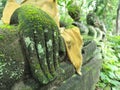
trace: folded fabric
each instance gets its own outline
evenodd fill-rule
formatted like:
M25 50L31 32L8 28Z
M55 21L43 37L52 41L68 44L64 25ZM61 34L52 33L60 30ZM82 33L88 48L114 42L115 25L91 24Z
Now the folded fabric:
M8 0L3 11L3 14L1 19L3 23L8 24L10 23L10 19L13 13L16 9L20 7L19 3L18 5L14 0Z
M60 30L61 35L64 39L66 46L68 56L71 62L75 68L77 73L80 75L83 74L81 72L82 60L82 56L81 52L82 46L83 43L82 38L80 34L79 28L75 27L67 29L62 30L64 29Z
M52 17L58 26L59 26L59 14L57 6L57 1L49 0L21 0L21 2L18 1L18 2L15 0L8 0L3 11L3 14L1 20L2 18L3 23L8 24L10 23L10 19L14 11L18 8L23 5L30 4L34 5L46 12L46 13Z

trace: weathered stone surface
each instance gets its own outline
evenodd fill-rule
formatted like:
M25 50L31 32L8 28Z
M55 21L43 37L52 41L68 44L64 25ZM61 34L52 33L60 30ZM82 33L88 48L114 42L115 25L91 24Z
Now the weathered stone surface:
M20 19L19 28L19 37L17 31L2 30L0 32L0 44L0 58L2 62L0 62L2 68L0 70L0 75L2 75L0 78L2 82L0 84L0 89L5 90L9 90L12 86L12 90L94 90L94 86L98 79L101 65L101 56L100 51L97 47L96 43L95 42L90 40L86 42L85 43L83 49L83 64L82 71L83 75L81 76L77 75L73 66L65 56L67 56L66 53L66 49L64 48L64 44L63 39L59 39L59 34L57 25L55 23L49 16L42 11L39 11L36 7L31 13L31 6L26 7L22 7L21 15L20 13L18 19ZM25 63L25 68L24 70L24 66L23 59ZM63 59L59 61L60 56ZM25 69L25 75L22 74ZM11 70L8 72L9 68ZM21 79L22 76L25 77ZM61 43L59 43L59 40L60 40ZM20 41L19 43L19 39L20 37ZM57 55L60 54L61 56ZM56 67L59 66L60 64L60 67ZM18 82L15 81L18 80ZM39 14L40 16L37 15ZM33 21L32 23L30 22Z
M2 75L0 71L0 79L0 89L3 90L7 90L11 88L12 86L12 89L10 90L94 90L96 82L97 82L101 65L102 59L101 61L101 56L100 51L97 47L95 42L93 41L90 42L85 44L83 48L84 52L83 56L84 60L83 58L82 76L79 76L79 75L75 73L75 70L72 64L66 59L68 58L64 58L64 60L62 60L60 64L60 68L57 69L56 77L55 80L54 80L46 85L40 85L39 82L32 77L30 71L29 72L25 74L29 77L28 78L24 78L26 77L22 74L24 73L24 62L23 64L24 59L19 42L19 39L17 35L17 31L13 29L12 31L10 30L6 30L6 29L4 30L0 30L0 42L3 42L1 43L0 44L0 60L3 62L0 62L0 64L4 64L6 66L2 66L3 70L2 69L3 74ZM23 75L24 79L21 79ZM17 81L19 82L16 82Z
M102 62L101 64L102 60L100 59L102 59L101 54L98 52L97 52L95 57L91 58L91 59L90 61L83 65L82 70L83 75L81 76L80 76L77 74L75 74L75 71L72 65L73 64L71 64L67 62L61 63L60 67L61 67L58 71L57 69L58 73L58 76L56 80L44 86L40 86L40 87L37 86L38 84L34 82L33 82L36 87L39 87L37 88L33 88L33 85L32 84L28 84L21 82L19 82L19 83L15 85L16 87L16 85L19 86L21 85L22 86L18 88L17 86L17 88L19 89L15 89L15 87L14 88L13 90L22 90L21 87L24 87L25 90L28 88L30 89L28 90L93 90L95 89L95 85L99 78L99 74L101 66ZM28 81L30 82L29 79Z
M40 85L38 81L34 81L36 80L32 78L33 77L28 78L25 80L21 80L15 84L13 85L12 90L53 90L59 88L59 87L61 84L63 82L68 79L74 74L75 74L75 70L72 64L67 61L68 62L63 62L60 64L60 68L57 69L57 78L53 81L45 85Z
M72 64L68 62L64 62L60 64L60 67L57 71L57 77L55 81L54 79L54 81L50 83L45 86L38 88L41 90L54 90L58 89L62 82L63 82L69 78L74 74L75 74L75 70Z
M59 87L55 90L94 90L95 89L95 85L99 78L99 74L101 66L101 62L102 62L101 58L101 54L96 54L98 55L94 57L89 61L91 62L89 62L84 65L83 66L82 71L83 75L82 76L78 76L80 75L75 74L71 77L63 82L60 86L61 87Z
M77 26L79 28L82 35L88 35L89 30L88 29L87 24L86 26L83 22L82 24L79 20L79 22L73 22L72 25Z
M84 46L82 50L83 52L83 57L84 61L83 59L83 65L85 62L86 64L88 60L89 61L92 57L95 57L93 56L97 53L95 52L97 48L96 42L93 40L92 41L88 41L84 43Z
M0 42L0 90L9 90L13 84L23 76L24 68L24 60L21 49L19 42L19 40L17 36L17 31L14 29L10 30L6 29L5 30L1 29L3 30L0 29L0 37L1 35Z

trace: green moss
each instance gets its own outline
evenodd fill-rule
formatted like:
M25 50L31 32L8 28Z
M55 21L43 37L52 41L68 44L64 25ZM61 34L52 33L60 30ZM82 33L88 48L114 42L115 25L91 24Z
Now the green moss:
M4 39L4 35L0 34L0 40L3 40Z
M76 12L76 10L79 10L80 12L80 7L76 5L72 4L74 5L72 5L67 9L72 12Z
M58 59L59 45L59 30L56 23L55 22L47 13L36 7L32 5L24 5L16 10L15 13L18 14L18 17L17 17L19 25L19 33L21 38L25 43L25 47L27 51L29 56L27 56L29 59L30 67L34 78L38 80L41 84L46 84L54 79L55 79L56 75L56 69L59 65Z
M80 6L78 6L74 4L72 5L68 8L68 12L69 14L72 18L73 19L76 21L79 21L80 17Z
M19 20L20 26L19 24L20 28L20 30L21 30L25 29L23 30L30 28L33 30L41 29L41 30L46 27L47 27L48 31L51 27L50 25L52 25L52 27L57 27L57 26L53 19L47 14L43 11L37 8L34 7L36 6L28 5L24 5L26 6L22 6L19 10L20 14L19 12ZM25 30L28 32L29 32L29 30ZM22 26L24 26L24 27L20 27ZM42 29L41 27L42 24Z
M11 30L15 28L15 26L4 24L2 25L0 25L0 29L10 29Z

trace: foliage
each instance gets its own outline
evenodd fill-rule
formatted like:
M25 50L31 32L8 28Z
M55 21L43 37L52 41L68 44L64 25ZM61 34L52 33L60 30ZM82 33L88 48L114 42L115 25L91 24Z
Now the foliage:
M0 19L2 16L3 9L5 5L7 0L0 0Z
M7 1L8 0L1 0L2 5L5 6L5 5Z
M116 13L118 5L118 0L90 0L88 3L89 12L90 11L95 12L97 15L98 16L105 22L107 30L112 31L115 29L114 25L115 27Z
M120 89L120 61L120 36L116 36L112 35L112 32L116 31L115 30L115 24L116 16L117 6L118 6L117 4L118 0L96 0L95 5L95 6L92 11L96 13L97 16L103 20L106 26L107 30L107 37L106 37L107 39L102 43L101 44L103 56L103 62L102 69L100 75L100 81L98 82L98 86L102 88L108 87L108 86L114 90L118 90L118 88ZM89 4L94 2L93 0L88 4L89 8L91 4Z
M120 89L119 85L120 87L120 36L107 35L107 40L103 43L101 44L102 46L103 59L105 60L103 60L102 69L100 75L100 81L98 82L98 86L102 88L104 88L108 86L110 86L113 90L115 90L113 89L118 90L119 87Z
M64 24L70 25L73 21L71 17L69 16L67 12L68 12L67 8L70 7L71 3L72 5L73 0L58 0L59 9L60 17L60 21L66 23Z
M11 30L15 28L15 26L8 25L6 24L2 24L1 26L0 24L0 29L10 29Z

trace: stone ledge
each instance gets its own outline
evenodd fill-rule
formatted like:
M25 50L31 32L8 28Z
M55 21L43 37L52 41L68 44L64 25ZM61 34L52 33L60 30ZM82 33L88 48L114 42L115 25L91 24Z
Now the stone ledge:
M98 54L98 55L90 60L90 62L83 66L82 71L83 75L82 76L78 76L80 75L75 74L70 78L69 79L64 81L61 85L61 86L56 89L57 90L94 90L95 86L95 85L97 82L99 78L99 74L101 67L102 62L101 58L101 54ZM99 59L98 57L99 55Z

